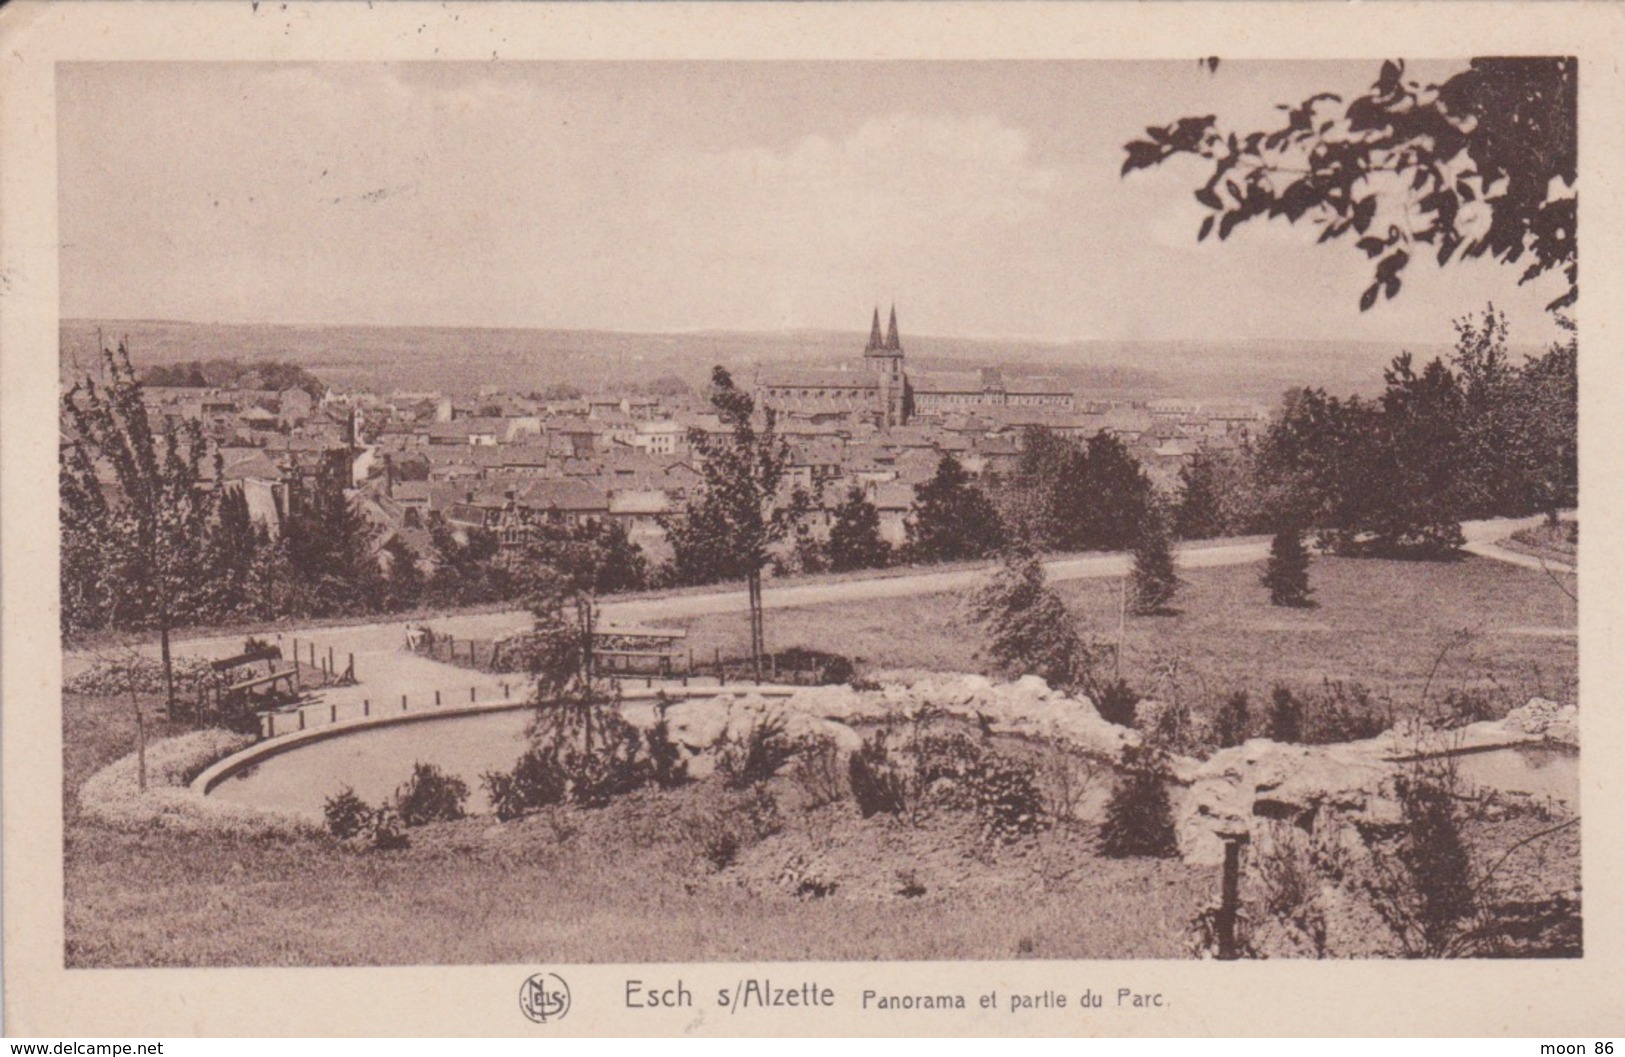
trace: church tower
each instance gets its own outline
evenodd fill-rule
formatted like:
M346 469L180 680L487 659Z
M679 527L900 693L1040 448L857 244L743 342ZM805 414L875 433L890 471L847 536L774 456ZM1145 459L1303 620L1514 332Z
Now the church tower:
M887 334L882 338L877 305L872 318L871 334L865 350L865 357L878 382L877 420L882 429L904 424L907 414L905 395L906 389L906 376L904 370L904 355L899 336L895 306L892 305Z

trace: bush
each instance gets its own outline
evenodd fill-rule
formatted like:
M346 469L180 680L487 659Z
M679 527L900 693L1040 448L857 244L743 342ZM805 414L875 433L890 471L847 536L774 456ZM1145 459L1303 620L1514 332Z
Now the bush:
M662 789L671 789L686 784L690 779L681 747L672 739L668 724L663 715L652 728L645 733L646 751L650 778Z
M718 753L716 768L729 788L742 789L771 780L803 748L797 741L787 736L783 717L768 716L757 721L743 738L731 737Z
M1246 741L1250 733L1249 694L1245 691L1236 691L1221 706L1215 720L1215 738L1219 748L1226 748L1239 745Z
M584 807L601 807L613 798L633 791L646 784L652 773L643 754L643 739L637 729L616 713L606 711L599 718L599 735L592 743L566 749L560 756L561 765L568 782L571 800Z
M840 685L850 683L855 675L855 665L851 658L843 655L797 646L781 651L775 655L775 662L780 672L813 672L815 685Z
M403 821L398 811L387 804L374 809L358 797L350 787L345 787L341 792L327 799L323 807L328 832L338 839L348 841L364 837L368 845L375 850L387 851L405 849L410 843L403 830Z
M374 812L371 806L357 796L351 787L347 786L337 794L326 799L324 806L324 817L328 832L340 840L350 840L370 828Z
M1144 518L1136 534L1132 548L1133 562L1131 577L1131 603L1133 611L1140 615L1166 615L1181 583L1175 571L1170 535L1162 518L1153 514Z
M162 663L156 658L140 657L122 661L100 661L62 683L64 692L84 695L103 696L130 693L162 694L165 690ZM212 668L207 660L177 658L171 663L177 695L195 695L198 689L212 683Z
M1269 739L1282 743L1293 744L1300 743L1303 738L1303 706L1288 687L1278 685L1273 688L1271 707L1268 716L1267 730Z
M1311 590L1308 579L1310 556L1302 541L1300 533L1295 529L1284 529L1274 535L1266 570L1260 582L1269 589L1271 602L1275 606L1304 607L1310 605Z
M683 820L689 839L698 846L700 856L718 872L733 864L743 849L781 831L782 821L775 796L764 786L757 786L748 793L735 795L726 803Z
M1112 858L1143 857L1169 858L1177 854L1177 842L1163 767L1155 760L1141 754L1125 755L1126 772L1118 780L1108 803L1100 834L1100 852Z
M494 812L501 821L508 821L543 807L562 802L567 794L567 777L554 753L533 747L517 760L510 772L490 772L482 776L482 783L485 787Z
M1087 683L1107 652L1097 644L1087 643L1079 633L1077 620L1054 590L1048 586L1042 564L1030 546L1013 545L1005 550L1000 567L969 599L970 617L981 626L987 638L987 652L998 675L1015 678L1034 673L1055 687L1072 688Z
M374 850L387 851L400 850L409 846L409 839L403 829L404 823L400 815L395 809L385 805L374 812L371 821L371 843Z
M412 777L396 791L394 807L402 825L409 827L422 825L435 821L453 821L465 817L464 805L469 791L465 782L458 778L444 774L436 765L419 762L414 764Z
M879 814L901 815L907 810L909 803L909 778L889 747L887 732L882 729L867 739L861 749L851 755L848 764L849 782L861 815L866 818Z
M809 810L844 799L849 789L849 782L841 767L841 753L838 745L831 738L817 738L805 743L791 765L790 776L803 793L805 807Z
M1096 689L1095 702L1098 713L1107 721L1123 727L1133 727L1135 723L1135 709L1142 697L1124 680L1119 679L1103 684Z

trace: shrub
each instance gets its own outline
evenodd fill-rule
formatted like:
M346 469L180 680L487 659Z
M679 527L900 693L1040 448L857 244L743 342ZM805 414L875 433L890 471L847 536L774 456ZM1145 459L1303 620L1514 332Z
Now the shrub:
M687 762L683 757L682 749L671 737L669 726L663 715L652 728L645 733L646 751L650 778L662 789L673 789L689 782Z
M765 786L757 786L747 794L735 794L729 802L696 815L685 817L683 823L691 842L698 845L699 855L719 872L734 864L743 849L781 831L782 821L776 799Z
M1158 615L1167 613L1180 585L1175 569L1170 536L1166 525L1160 516L1152 514L1144 518L1136 533L1132 548L1133 562L1131 577L1131 603L1134 612L1140 615Z
M1449 789L1426 779L1404 777L1398 787L1406 834L1397 856L1408 873L1415 895L1414 926L1422 935L1425 950L1430 953L1444 951L1457 932L1458 924L1474 912L1474 895L1470 861Z
M841 751L832 738L816 738L805 743L791 765L790 776L803 793L805 807L810 810L843 799L848 792L849 784L841 766Z
M1133 727L1135 720L1135 708L1141 698L1124 679L1104 683L1096 690L1096 708L1102 718L1109 722L1125 727Z
M780 672L810 672L814 674L813 682L817 685L839 685L849 683L855 676L855 666L851 657L798 646L781 651L775 655L775 662Z
M583 806L600 808L613 798L636 790L648 782L651 771L642 755L643 740L636 728L616 714L606 712L599 736L590 746L567 749L559 758L568 782L571 800Z
M867 739L861 749L851 755L848 764L849 782L861 815L866 818L879 814L901 815L908 808L908 777L888 745L887 731L881 730Z
M1278 742L1292 744L1300 743L1303 739L1303 705L1289 688L1279 685L1273 688L1271 705L1267 722L1268 738Z
M1053 686L1073 688L1088 682L1106 652L1097 644L1087 643L1079 633L1077 619L1047 582L1042 565L1031 547L1017 544L1005 549L1000 567L970 598L970 615L987 636L987 651L998 674L1014 678L1034 673Z
M374 812L372 808L355 794L353 788L346 786L337 794L326 799L323 807L327 831L340 840L349 840L369 829Z
M1177 854L1177 843L1169 798L1162 767L1155 759L1138 753L1125 756L1126 772L1118 780L1108 803L1100 834L1100 852L1111 858L1142 857L1168 858Z
M1304 607L1310 605L1311 590L1308 580L1310 556L1302 541L1300 533L1295 529L1284 529L1274 535L1266 570L1260 582L1269 589L1271 602L1275 606Z
M787 736L783 717L768 716L757 721L743 738L731 737L718 753L716 767L728 788L743 789L771 780L803 748L796 740Z
M409 846L409 839L403 829L404 821L395 809L385 805L374 812L371 821L371 843L374 850L387 851L400 850Z
M1043 800L1033 765L989 753L980 760L972 775L968 790L981 825L983 839L1004 843L1038 832L1046 823Z
M1215 719L1215 737L1218 747L1225 748L1239 745L1246 741L1250 733L1249 694L1245 691L1236 691L1221 706Z
M419 762L414 764L412 776L396 792L394 807L402 825L409 827L422 825L435 821L452 821L465 817L464 805L468 795L468 787L460 778L444 774L436 765Z
M554 756L566 781L569 799L582 806L595 807L605 805L611 798L636 790L652 779L654 771L643 735L612 706L599 702L580 702L539 712L532 729L533 744L540 751Z
M567 794L567 777L554 753L533 747L519 758L510 772L490 772L482 776L482 783L485 787L494 812L500 820L508 821L545 806L562 802Z

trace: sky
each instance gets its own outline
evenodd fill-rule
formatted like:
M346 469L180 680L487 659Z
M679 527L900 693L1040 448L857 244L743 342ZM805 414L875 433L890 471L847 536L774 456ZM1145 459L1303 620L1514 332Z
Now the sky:
M866 329L871 308L896 302L905 333L1054 340L1279 338L1436 343L1452 340L1451 320L1494 302L1510 315L1514 342L1546 342L1556 333L1542 306L1558 292L1551 282L1517 286L1518 268L1481 261L1440 269L1420 259L1407 271L1401 296L1362 315L1356 306L1371 264L1349 244L1316 245L1308 225L1252 221L1222 243L1194 238L1205 211L1190 195L1205 175L1194 158L1121 178L1122 145L1151 125L1206 112L1239 129L1275 127L1283 104L1329 89L1354 94L1370 86L1376 62L1225 62L1213 73L1193 62L610 62L374 64L120 63L59 65L58 101L62 314L65 318L566 328L635 331ZM1463 63L1437 61L1411 67L1424 80L1446 76Z

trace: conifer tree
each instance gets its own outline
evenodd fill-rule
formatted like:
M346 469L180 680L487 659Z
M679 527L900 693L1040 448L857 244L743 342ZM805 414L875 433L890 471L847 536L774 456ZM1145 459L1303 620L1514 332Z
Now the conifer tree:
M1078 632L1077 620L1057 593L1048 586L1042 564L1031 547L1018 544L1006 548L1002 562L989 581L971 597L971 617L982 626L988 638L987 652L1001 675L1013 678L1031 674L1044 678L1051 686L1073 689L1089 684L1104 651L1087 644Z
M859 487L854 486L849 491L845 500L836 508L827 547L830 568L836 572L885 567L891 560L891 546L881 537L878 511Z
M1171 541L1165 521L1155 512L1142 519L1133 544L1133 563L1131 577L1131 594L1133 611L1141 615L1164 614L1177 593L1180 582L1175 572Z
M972 484L960 463L950 454L943 454L934 477L915 488L916 500L905 526L908 534L910 556L916 561L935 562L980 558L995 552L1005 541L1005 531L993 506L984 493Z
M1273 538L1266 570L1261 581L1269 590L1271 603L1278 606L1303 607L1310 605L1311 590L1308 580L1308 571L1311 558L1298 530L1294 528L1282 528Z
M1169 797L1162 767L1153 755L1142 753L1125 754L1124 772L1118 779L1108 802L1100 833L1100 853L1111 858L1144 857L1168 858L1177 854L1177 840Z

